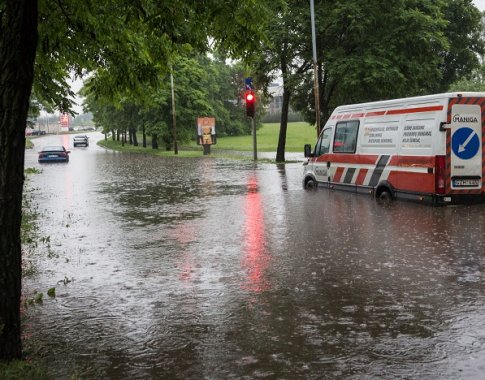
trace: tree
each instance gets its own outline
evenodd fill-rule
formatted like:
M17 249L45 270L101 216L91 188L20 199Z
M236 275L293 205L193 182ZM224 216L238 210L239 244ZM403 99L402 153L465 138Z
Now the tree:
M326 121L335 105L420 94L427 91L440 82L441 76L439 51L445 51L448 45L443 31L446 23L442 15L443 2L439 1L392 0L384 3L374 0L364 2L343 0L331 1L321 0L315 2L316 33L318 60L317 69L318 73L321 120ZM277 8L270 36L271 43L266 46L264 64L259 72L279 71L283 80L283 106L277 155L277 161L284 161L284 153L287 120L290 100L294 109L301 112L309 123L315 123L314 83L309 5L307 1L288 2L285 8Z
M142 93L145 83L156 80L161 72L167 71L171 55L192 48L199 51L206 51L210 43L221 46L235 56L243 56L256 47L266 25L267 7L270 1L236 0L227 1L209 0L186 2L171 0L161 2L122 0L42 0L1 0L0 6L0 108L2 116L0 125L0 361L21 357L20 325L21 263L20 223L23 186L24 136L30 94L32 89L35 63L35 92L41 102L54 104L62 111L69 110L71 104L66 79L70 71L80 76L89 71L105 77L105 87L96 89L96 93L116 94L122 92Z
M469 0L437 1L394 0L383 3L375 0L366 2L352 1L335 1L330 8L328 1L316 1L317 49L320 55L318 65L321 119L326 120L336 105L426 94L444 90L454 78L473 69L477 64L475 55L483 50L483 40L478 35L481 28L476 9ZM305 115L305 119L312 123L315 119L312 73L305 72L295 94L293 106ZM468 25L461 27L462 21Z
M327 2L319 1L315 6L316 17L317 49L321 53L318 58L318 74L319 80L321 120L326 121L335 105L421 94L427 92L441 77L439 66L440 60L435 53L446 49L447 43L442 31L445 24L440 8L441 2L405 0L395 0L384 3L375 0L367 2L347 1L338 1L330 9ZM312 74L306 73L297 90L294 107L303 112L308 121L314 122L315 118Z
M245 119L242 109L237 102L242 81L242 76L238 75L241 71L240 65L229 65L219 59L212 59L205 55L190 54L172 58L172 64L175 90L177 117L177 141L184 143L195 137L195 124L198 116L215 116L218 135L235 135L249 133L249 126ZM128 93L122 96L122 101L101 95L97 96L90 88L101 85L95 83L96 77L90 78L82 92L86 96L85 107L87 111L92 111L96 122L104 127L106 132L113 129L128 128L135 132L137 126L141 126L144 130L161 143L169 150L173 144L171 92L169 74L161 75L155 85L145 87L143 96L132 96ZM131 118L135 113L131 111L126 114L127 100L138 107L135 120ZM126 115L121 117L115 113ZM131 120L131 126L126 125Z
M444 9L444 16L447 21L447 24L444 33L449 42L449 49L440 53L443 59L441 66L443 74L442 80L438 87L437 91L447 91L452 83L463 80L477 72L480 68L479 56L483 57L485 50L483 34L484 32L483 16L477 8L473 5L472 0L451 0L446 2Z
M11 0L0 3L0 107L1 114L0 127L0 358L9 360L21 356L20 330L21 252L20 232L25 140L24 134L29 106L29 101L33 80L33 69L37 40L37 3L33 0Z
M261 55L261 59L256 66L256 70L258 74L259 80L266 87L273 78L276 73L280 74L283 81L283 99L278 142L276 157L277 162L285 162L285 151L288 117L290 106L290 100L297 84L301 80L301 76L309 67L309 53L305 49L309 46L306 42L309 36L301 32L302 26L309 22L309 5L307 1L295 1L289 3L284 7L275 7L274 21L269 28L269 43L265 45Z

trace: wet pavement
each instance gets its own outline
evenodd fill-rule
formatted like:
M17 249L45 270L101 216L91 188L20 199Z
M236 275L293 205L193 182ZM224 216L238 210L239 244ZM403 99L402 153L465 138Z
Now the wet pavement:
M26 167L42 168L42 173L30 175L27 185L39 210L39 245L32 255L39 273L24 280L24 291L28 297L36 290L44 293L44 303L27 307L26 344L48 361L53 378L69 378L72 374L88 379L260 379L484 379L485 371L485 205L438 208L399 202L386 206L375 203L370 197L326 190L307 192L301 189L302 162L282 165L205 157L198 159L166 158L110 152L94 144L101 134L93 133L89 148L72 148L72 135L38 138L37 146L62 142L72 150L69 164L38 165L36 149L26 152ZM50 287L56 287L56 298L45 295Z

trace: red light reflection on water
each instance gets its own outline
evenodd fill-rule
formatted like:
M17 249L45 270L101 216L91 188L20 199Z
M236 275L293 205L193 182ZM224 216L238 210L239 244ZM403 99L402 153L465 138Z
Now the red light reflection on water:
M266 251L265 238L265 233L264 214L261 195L258 189L258 183L256 175L252 175L248 180L247 188L248 190L244 206L245 218L244 250L245 254L243 262L243 266L247 272L247 281L243 288L250 291L259 293L269 289L270 285L265 275L265 271L269 263L269 256Z
M177 224L174 229L169 232L169 237L177 242L180 247L181 251L183 252L177 265L180 270L179 279L184 282L192 282L193 267L194 269L193 256L192 252L188 249L188 245L196 240L196 233L195 228L193 224L188 222Z

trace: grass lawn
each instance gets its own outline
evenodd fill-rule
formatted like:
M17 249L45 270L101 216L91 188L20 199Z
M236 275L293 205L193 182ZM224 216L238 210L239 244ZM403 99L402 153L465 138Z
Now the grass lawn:
M309 143L314 144L316 140L316 131L314 127L304 122L288 123L285 152L303 152L303 147L305 143ZM279 135L279 123L266 123L257 132L257 148L258 152L276 152ZM225 137L218 137L216 145L212 146L211 151L214 154L221 150L242 151L253 151L252 135L245 136ZM155 151L150 148L151 141L147 135L147 148L143 148L140 144L137 148L126 143L122 148L121 142L113 141L110 137L107 141L101 140L99 144L108 148L128 152L140 152L154 154L162 156L173 156L173 151L166 151L161 147ZM179 147L179 156L184 157L200 157L202 147L197 145L194 140L188 144ZM142 139L139 135L139 145Z
M313 144L316 140L316 131L314 127L304 122L296 122L292 123L288 123L285 152L303 152L303 147L305 143L309 143ZM277 150L280 126L279 123L265 123L257 132L257 147L259 152L272 152ZM222 149L226 150L249 151L253 150L251 134L246 136L224 137L218 137L216 145L212 147L213 150ZM190 146L197 146L196 142L191 142Z

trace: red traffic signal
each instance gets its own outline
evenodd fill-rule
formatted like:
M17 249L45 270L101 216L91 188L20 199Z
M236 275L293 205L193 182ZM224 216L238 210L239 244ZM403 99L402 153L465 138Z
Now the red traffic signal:
M246 107L246 115L250 117L254 117L255 113L255 100L256 100L254 92L252 90L250 91L246 91L245 95Z

